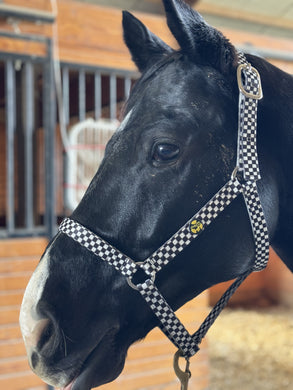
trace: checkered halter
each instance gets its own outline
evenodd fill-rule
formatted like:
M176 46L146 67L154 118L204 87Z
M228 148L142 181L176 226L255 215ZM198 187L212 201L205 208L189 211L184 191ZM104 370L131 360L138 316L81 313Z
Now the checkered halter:
M256 182L260 177L256 145L256 125L258 100L262 97L260 75L246 60L245 56L240 53L237 75L239 90L239 118L237 164L228 182L183 226L164 244L143 262L137 263L91 231L70 218L66 218L60 226L60 230L99 257L110 264L119 272L126 277L130 287L138 291L148 304L159 320L161 329L179 349L179 354L187 359L198 351L198 346L208 330L237 288L252 271L258 271L265 268L268 260L269 246L268 232L258 193ZM189 333L156 287L155 282L156 274L187 246L239 195L243 196L248 211L255 242L255 261L253 267L238 278L224 294L200 327L192 336ZM146 273L146 280L136 285L133 282L133 277L140 268ZM240 174L242 180L238 179Z

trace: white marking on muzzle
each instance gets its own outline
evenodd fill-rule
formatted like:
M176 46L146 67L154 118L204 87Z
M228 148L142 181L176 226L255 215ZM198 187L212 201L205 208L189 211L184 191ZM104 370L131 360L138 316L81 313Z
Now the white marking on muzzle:
M30 365L34 372L47 383L55 387L64 387L68 382L68 378L65 372L59 372L53 373L48 368L43 360L41 355L39 355L39 360L36 367L33 367L31 363L32 353L36 351L37 345L43 331L48 323L49 320L44 318L39 318L36 308L43 294L45 286L49 276L50 254L50 248L48 248L41 261L34 272L26 288L21 306L19 321L20 321L20 326L26 349Z
M41 327L40 326L37 333L36 328L40 322L40 319L37 318L36 307L43 293L45 285L49 275L49 264L50 260L49 253L48 249L43 258L37 267L32 276L26 288L21 306L20 313L19 321L22 334L27 351L29 352L31 348L36 346L37 340L36 339L39 335Z

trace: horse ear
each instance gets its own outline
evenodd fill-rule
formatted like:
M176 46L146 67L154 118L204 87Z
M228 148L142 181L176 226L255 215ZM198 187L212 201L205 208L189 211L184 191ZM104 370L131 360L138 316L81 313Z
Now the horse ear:
M206 23L199 13L186 4L183 0L163 0L167 18L168 25L172 33L178 42L183 52L194 62L204 65L209 65L214 67L223 73L228 73L237 63L237 54L236 50L229 40L223 36L221 32L210 26Z
M172 49L159 38L146 28L145 25L130 13L126 11L123 11L123 22L124 40L132 56L133 61L141 72L145 70L149 66L154 63L158 61L163 55L172 51Z

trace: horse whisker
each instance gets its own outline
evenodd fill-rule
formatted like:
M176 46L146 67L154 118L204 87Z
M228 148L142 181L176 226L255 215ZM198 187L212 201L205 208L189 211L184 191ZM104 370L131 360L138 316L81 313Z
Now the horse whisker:
M62 328L60 328L61 330L62 335L64 344L64 354L66 358L67 356L67 343L65 334Z

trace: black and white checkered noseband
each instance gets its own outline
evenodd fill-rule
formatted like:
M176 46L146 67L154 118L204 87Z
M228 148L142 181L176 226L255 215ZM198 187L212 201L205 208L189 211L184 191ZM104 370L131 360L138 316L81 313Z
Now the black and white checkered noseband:
M60 231L64 233L105 261L112 265L119 272L126 277L130 286L138 291L148 304L160 321L161 329L178 348L182 356L188 358L198 351L198 346L208 330L228 301L230 297L246 277L253 271L258 271L265 268L268 260L269 248L269 238L265 219L259 197L256 182L260 177L256 144L256 133L257 103L262 96L260 76L256 70L246 60L245 56L240 52L237 76L240 93L239 98L239 117L237 165L233 172L230 180L182 227L164 244L143 262L137 263L92 232L72 219L66 218L60 226ZM253 268L239 277L225 293L213 309L196 333L190 335L161 294L154 283L156 274L190 243L240 194L244 197L251 224L255 242L255 260ZM136 285L132 281L134 275L140 267L148 276L145 281ZM240 182L237 177L240 172L244 179Z

